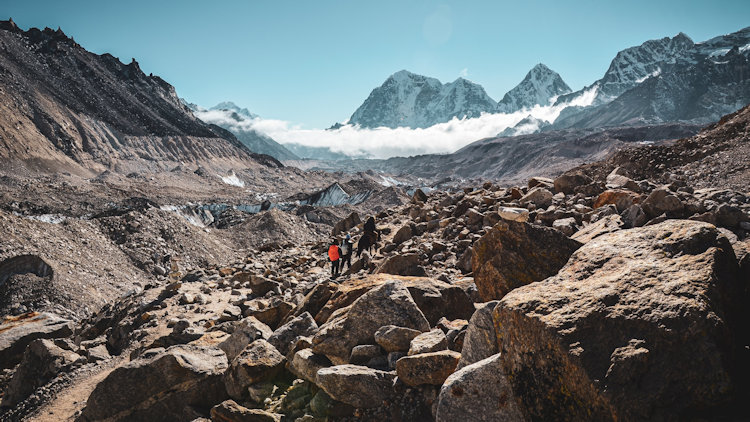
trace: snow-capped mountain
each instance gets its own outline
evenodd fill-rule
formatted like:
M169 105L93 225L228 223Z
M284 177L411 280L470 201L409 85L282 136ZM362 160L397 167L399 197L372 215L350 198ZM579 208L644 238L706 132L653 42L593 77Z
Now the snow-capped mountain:
M505 95L498 103L498 111L506 113L511 113L526 108L530 108L536 105L546 105L561 95L567 94L571 92L570 88L563 80L558 73L548 68L546 65L539 63L530 70L522 81Z
M667 37L656 40L649 40L638 46L628 48L617 53L603 77L592 84L580 90L570 94L561 96L557 99L557 104L565 103L593 89L597 90L592 105L599 105L612 101L620 95L644 81L649 77L656 76L668 70L678 62L692 61L694 42L682 32L671 38Z
M252 120L257 119L258 115L252 113L246 108L241 108L232 102L228 101L222 102L213 107L207 109L195 104L181 101L201 120L207 123L214 124L229 131L250 150L257 153L270 155L278 160L296 160L300 158L267 135L259 132L252 128Z
M380 127L394 128L399 127L422 128L448 121L455 117L460 118L479 117L481 113L493 113L497 111L497 106L494 100L488 96L481 86L462 78L443 85L439 80L402 70L392 75L379 87L373 90L365 101L350 118L349 123L371 128Z
M591 86L600 88L595 106L564 113L554 122L554 128L589 127L659 123L673 121L682 121L694 123L705 123L713 121L750 103L750 27L734 33L716 37L704 42L694 44L686 35L680 34L673 38L646 42L641 46L625 50L619 53L603 78ZM646 58L633 52L644 46L653 53ZM626 90L618 94L619 90L629 86ZM635 57L640 57L644 62L638 62ZM670 58L667 51L671 51L674 56ZM655 45L662 45L660 50Z

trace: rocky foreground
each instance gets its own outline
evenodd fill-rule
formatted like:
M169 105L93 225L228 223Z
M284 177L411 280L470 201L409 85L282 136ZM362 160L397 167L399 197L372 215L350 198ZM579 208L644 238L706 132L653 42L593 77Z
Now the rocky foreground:
M365 251L340 278L332 280L324 257L325 239L292 247L252 251L244 260L224 266L181 268L176 263L166 275L111 303L89 318L75 323L48 313L28 313L6 318L0 328L4 419L61 420L194 420L206 417L216 421L277 420L730 420L747 412L749 321L747 307L750 266L750 198L741 192L691 188L678 182L664 185L632 180L618 168L600 182L578 171L553 179L533 178L526 187L500 188L491 184L454 193L416 191L410 203L377 214L382 237L379 251L371 256ZM356 212L335 225L333 232L359 235L363 219ZM35 273L34 263L20 262L18 272Z
M693 138L673 144L621 152L610 160L576 168L554 179L534 177L525 186L503 187L490 183L455 191L415 191L410 200L375 213L382 238L372 254L365 250L340 277L332 279L325 255L329 234L361 236L366 212L354 210L334 224L302 227L303 218L273 208L248 218L231 231L183 229L166 238L142 227L178 227L155 208L128 208L125 219L105 216L50 226L47 234L28 238L33 244L44 238L51 248L21 253L0 262L0 293L22 303L26 288L67 279L72 289L44 296L56 306L5 306L11 313L0 323L0 355L3 420L176 420L250 421L381 420L407 421L656 420L743 420L750 412L750 235L750 196L746 191L746 162L732 153L746 149L750 111L744 108ZM72 266L40 255L75 250L109 268L107 274L95 272L96 280L140 278L125 291L116 283L101 282L98 299L108 304L94 312L55 313L64 304L78 305L86 295L76 294ZM196 259L180 261L162 254L143 271L125 270L128 261L144 263L166 241L192 247ZM0 214L15 240L21 243L37 222L13 214ZM77 244L71 233L98 232L100 226L125 237L88 236ZM239 246L244 231L246 253L240 256L219 235ZM715 188L717 174L727 179L727 187ZM212 259L198 259L204 249Z

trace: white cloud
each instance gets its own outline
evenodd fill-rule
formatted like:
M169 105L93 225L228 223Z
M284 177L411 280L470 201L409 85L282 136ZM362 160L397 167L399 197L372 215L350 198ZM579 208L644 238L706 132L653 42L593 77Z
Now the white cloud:
M468 76L468 68L464 68L459 72L459 76L465 78L469 77Z
M484 114L477 118L460 120L456 119L423 129L399 128L381 128L369 129L348 125L336 130L308 129L280 120L258 118L245 120L238 122L230 117L228 113L220 110L196 112L196 116L205 121L234 129L253 130L266 134L281 144L298 144L314 147L327 147L336 152L352 156L365 156L373 158L383 158L438 153L451 153L477 140L495 136L506 128L514 126L528 115L553 123L567 105L585 106L591 104L596 94L596 86L564 105L554 106L539 106L509 114Z

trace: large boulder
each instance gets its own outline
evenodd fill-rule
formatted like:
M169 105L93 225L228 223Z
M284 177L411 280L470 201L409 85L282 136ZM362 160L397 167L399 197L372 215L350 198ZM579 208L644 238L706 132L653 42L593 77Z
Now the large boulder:
M259 339L252 343L235 358L231 362L228 369L225 374L224 379L226 390L232 398L239 399L246 398L248 394L247 387L252 384L271 379L284 367L285 358L272 345L263 339Z
M436 385L441 385L455 370L461 355L457 352L446 350L402 357L396 363L396 371L400 380L406 384L412 386L416 386L425 384Z
M375 272L379 274L389 274L407 276L425 276L426 272L424 268L421 264L419 255L415 253L409 253L405 254L396 254L386 259L380 267Z
M241 406L232 400L227 400L211 408L211 420L215 422L281 422L282 415L269 412L259 409L251 409Z
M582 187L591 183L592 179L586 175L581 173L576 172L574 173L568 173L561 175L553 181L555 192L562 192L566 194L570 194L574 193L576 188Z
M259 339L269 339L274 332L265 324L252 317L247 317L235 325L233 333L218 346L226 353L228 361L232 361L238 355L251 343Z
M474 311L474 307L473 302L464 289L459 286L433 279L426 278L418 279L414 278L406 285L415 302L430 323L430 325L434 325L439 321L441 317L445 317L450 320L457 319L466 319L470 318Z
M571 236L572 239L582 243L586 243L602 235L614 232L622 229L624 225L622 218L619 215L615 214L613 215L609 215L602 218L593 223L588 224Z
M580 248L558 274L543 281L518 288L504 297L494 310L503 367L525 415L531 420L685 420L699 412L706 414L724 407L732 398L738 372L736 359L741 287L736 259L727 239L712 225L686 220L669 220L660 224L602 235Z
M344 310L323 325L313 339L313 352L327 355L334 363L341 364L348 362L352 348L359 344L375 344L374 333L381 327L387 325L394 325L424 331L429 331L430 327L429 323L414 301L408 289L399 280L393 280L379 286L365 293L354 302L348 310Z
M117 421L179 421L190 420L203 415L197 414L195 409L202 408L207 409L227 398L221 376L228 366L225 354L221 349L188 345L180 345L152 353L145 353L140 358L114 370L102 381L93 390L78 421L96 421L100 420Z
M421 334L417 336L411 341L408 352L408 356L419 354L439 351L448 349L448 341L445 334L441 329L438 328Z
M382 406L384 402L394 396L393 383L396 376L394 373L382 371L361 366L345 364L321 369L317 372L316 384L334 399L358 408L370 408Z
M477 362L493 355L499 353L495 323L493 319L494 308L498 305L498 301L491 301L479 306L471 318L465 336L463 346L461 353L461 358L458 364L458 369Z
M297 351L289 363L289 370L297 376L308 381L315 383L317 373L320 369L332 366L331 361L326 356L314 353L311 349L308 348Z
M511 221L501 221L473 244L472 266L474 270L474 279L483 302L501 298L514 288L541 280L554 274L565 264L572 253L582 245L578 242L569 238L559 231L549 228Z
M414 235L412 228L410 224L406 224L400 228L395 234L392 240L392 242L398 245L412 238Z
M553 196L552 192L542 187L535 187L522 197L519 201L522 205L529 204L534 204L536 208L545 208L549 206L552 202Z
M503 373L502 364L499 353L467 366L455 372L446 379L441 388L438 398L436 410L436 421L441 422L465 421L488 422L521 422L527 420L523 414L509 382Z
M684 209L684 205L680 199L666 188L659 188L653 190L643 202L642 208L651 218L664 214L670 217L676 216Z
M311 313L305 312L277 329L268 339L268 342L274 346L282 355L286 356L300 337L311 336L318 330L318 325L310 314Z
M388 325L379 328L374 334L375 341L387 352L407 352L413 339L421 334L421 331L403 327L398 327L394 325Z
M27 346L34 340L67 337L73 333L73 322L49 313L32 312L22 315L3 318L0 322L0 363L0 369L11 368L20 361Z
M52 340L44 339L37 339L29 344L18 367L8 385L2 400L2 407L12 407L27 397L39 387L47 383L60 373L69 369L76 363L84 363L86 359L75 353L61 348L55 345Z

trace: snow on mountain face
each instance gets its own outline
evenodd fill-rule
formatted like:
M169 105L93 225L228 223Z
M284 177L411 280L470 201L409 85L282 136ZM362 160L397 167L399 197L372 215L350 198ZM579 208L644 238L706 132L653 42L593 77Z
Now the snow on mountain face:
M481 86L461 78L451 83L443 84L437 79L415 74L402 70L392 75L379 87L373 90L369 96L350 118L349 123L371 128L382 127L394 128L399 127L422 128L449 121L453 118L478 117L482 112L493 113L497 111L496 103L489 97Z
M210 108L209 110L229 110L235 112L240 115L246 117L244 118L253 119L259 117L258 115L252 113L246 108L241 108L234 103L230 101L224 101L226 102L221 102L215 106Z
M540 63L530 70L521 83L508 92L498 104L499 111L507 113L511 113L526 108L530 108L537 105L548 105L551 100L561 95L572 92L570 88L562 79L559 74L553 71L543 64Z

